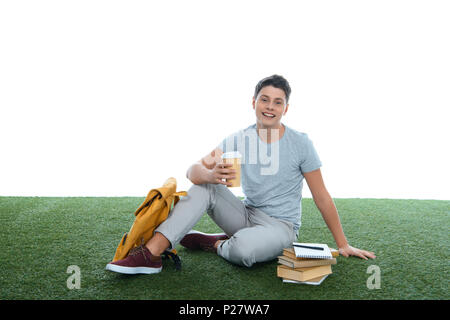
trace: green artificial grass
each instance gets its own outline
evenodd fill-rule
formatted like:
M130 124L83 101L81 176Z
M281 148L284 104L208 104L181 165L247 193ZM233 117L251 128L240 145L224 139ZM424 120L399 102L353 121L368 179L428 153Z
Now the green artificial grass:
M182 271L176 271L172 261L164 261L163 271L155 275L128 276L105 271L105 266L113 257L116 247L124 232L128 231L134 219L134 212L144 199L133 197L109 198L85 197L51 198L43 197L0 197L0 219L1 241L0 262L0 299L255 299L449 299L449 240L448 236L450 201L417 200L355 199L335 199L346 235L351 245L376 252L377 259L367 261L353 257L349 258L337 257L337 264L332 266L333 273L319 286L284 284L276 275L277 261L257 264L250 268L233 265L213 253L190 251L180 246L177 247L183 263ZM320 242L335 247L334 241L312 199L303 199L303 215L299 238L300 242ZM377 265L381 271L381 288L369 290L366 283L369 276L367 270L370 265ZM81 272L81 289L68 289L67 280L71 275L66 272L69 265L77 265ZM194 228L206 232L221 231L205 214Z

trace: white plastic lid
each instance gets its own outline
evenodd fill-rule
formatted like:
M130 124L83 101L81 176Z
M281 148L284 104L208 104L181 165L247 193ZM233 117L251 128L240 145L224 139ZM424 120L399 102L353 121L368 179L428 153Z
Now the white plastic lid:
M224 153L221 157L222 159L226 159L241 158L242 156L240 152L239 151L236 151L232 152L228 152Z

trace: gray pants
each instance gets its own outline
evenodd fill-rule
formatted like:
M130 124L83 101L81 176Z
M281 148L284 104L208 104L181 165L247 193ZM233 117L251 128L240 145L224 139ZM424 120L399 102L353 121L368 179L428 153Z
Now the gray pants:
M246 205L225 186L220 184L204 184L200 185L193 185L188 191L188 195L180 199L167 218L155 231L163 234L170 241L172 249L179 243L186 233L190 231L206 211L211 218L231 239L222 242L217 251L218 255L232 263L249 267L255 263L272 260L282 253L283 248L291 247L297 237L292 223L271 217L260 210Z

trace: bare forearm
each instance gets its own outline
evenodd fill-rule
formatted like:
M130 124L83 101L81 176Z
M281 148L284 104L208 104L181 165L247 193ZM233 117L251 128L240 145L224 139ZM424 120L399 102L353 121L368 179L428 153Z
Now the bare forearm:
M186 174L187 178L194 184L204 184L209 182L211 171L205 167L199 162L198 162L194 164L188 169L188 170Z
M332 234L335 240L338 247L340 248L348 245L348 243L343 231L343 230L338 213L337 209L330 195L319 200L314 200L318 208L321 213L324 220Z
M371 258L376 258L373 252L362 250L349 245L343 231L337 209L324 184L320 169L318 169L313 171L304 173L304 175L312 194L317 207L321 213L324 220L332 234L339 249L340 254L346 257L351 255L360 257L364 259Z

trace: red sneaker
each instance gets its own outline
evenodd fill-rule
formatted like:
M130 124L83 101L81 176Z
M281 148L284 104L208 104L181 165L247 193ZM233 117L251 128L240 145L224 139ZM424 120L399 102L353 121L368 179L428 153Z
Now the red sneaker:
M224 233L220 233L212 234L204 233L194 230L192 230L186 234L180 242L181 245L189 249L201 249L205 251L212 252L217 252L216 248L214 248L214 244L219 240L225 240L230 238Z
M160 256L158 257L152 255L148 248L143 245L132 249L126 258L107 264L106 270L124 274L152 274L161 272L162 268L162 259Z

